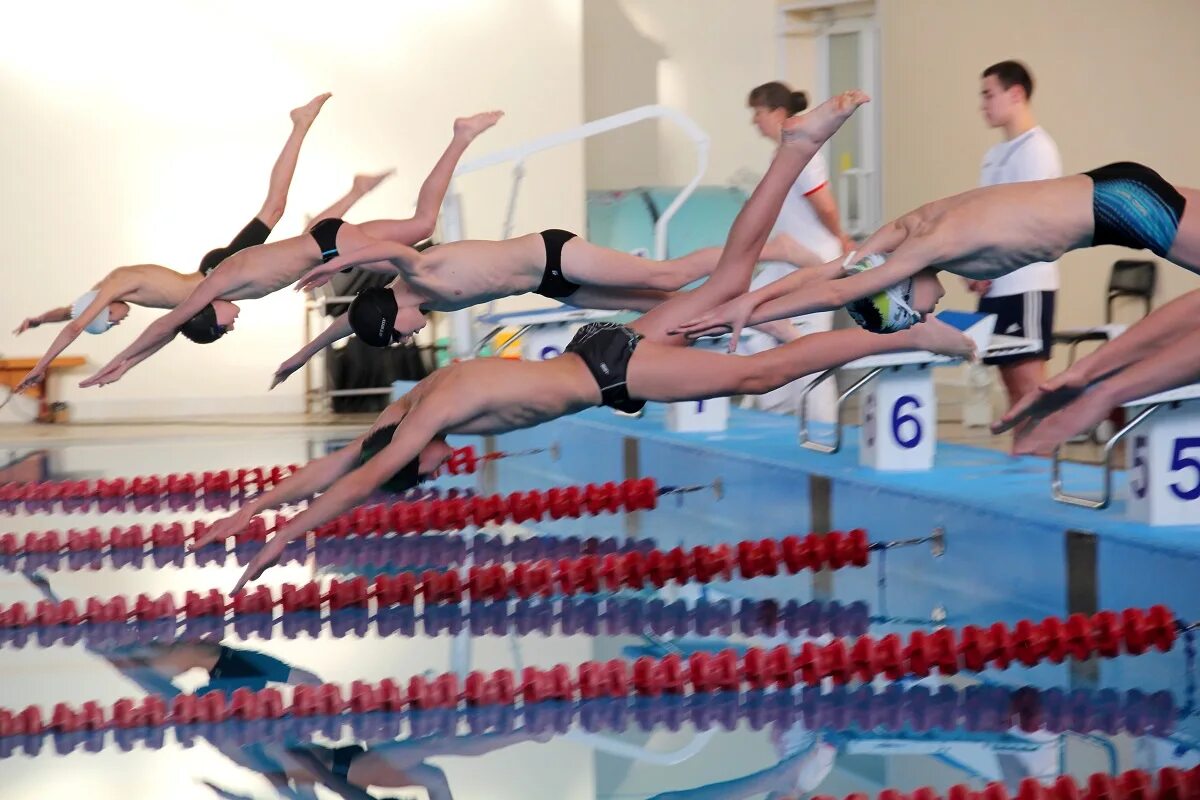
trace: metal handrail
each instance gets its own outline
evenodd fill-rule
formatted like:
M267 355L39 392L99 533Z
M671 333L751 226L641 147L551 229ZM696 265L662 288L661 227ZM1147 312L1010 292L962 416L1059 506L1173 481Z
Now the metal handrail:
M799 444L806 449L825 454L838 453L841 447L843 426L842 411L846 401L887 368L877 367L870 371L839 395L835 408L834 439L831 445L809 439L807 416L809 394L819 384L837 372L837 368L828 370L803 389L801 396L799 415Z
M1058 502L1094 510L1106 509L1112 500L1112 474L1114 470L1112 461L1116 445L1143 422L1165 404L1160 403L1149 406L1137 415L1105 443L1104 452L1104 468L1101 494L1099 498L1071 494L1062 490L1063 482L1061 472L1061 447L1056 447L1052 455L1051 476L1052 498Z

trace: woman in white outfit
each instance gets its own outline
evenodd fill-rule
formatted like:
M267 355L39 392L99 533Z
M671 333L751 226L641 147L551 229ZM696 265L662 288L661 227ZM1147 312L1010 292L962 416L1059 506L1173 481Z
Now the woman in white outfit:
M795 269L831 261L852 250L855 243L842 231L837 204L829 185L829 173L824 154L818 153L806 167L790 190L771 235L785 233L812 252L812 263L798 266L781 262L764 262L750 286L754 289L785 276ZM809 104L805 92L794 91L782 82L770 82L757 87L749 93L748 104L753 111L753 123L764 138L778 144L783 122L789 117L805 110ZM801 392L817 376L808 376L754 399L757 408L782 413L798 413ZM831 378L812 392L809 401L809 420L834 422L837 391L835 382ZM793 323L801 323L800 333L805 334L832 330L834 312L822 312L792 319ZM739 347L739 352L752 353L776 344L760 335Z

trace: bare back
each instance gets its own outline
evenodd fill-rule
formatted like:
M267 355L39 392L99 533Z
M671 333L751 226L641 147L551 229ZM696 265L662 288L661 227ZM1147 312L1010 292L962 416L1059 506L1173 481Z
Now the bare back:
M1091 179L1081 174L1054 179L984 187L929 203L898 219L895 224L906 231L905 247L919 252L924 260L938 268L972 279L993 279L1031 263L1056 260L1068 251L1090 244L1094 228Z
M149 308L174 308L186 299L204 277L199 273L181 273L153 263L122 267L114 270L96 287L110 289L113 293L112 301L121 301Z
M502 241L465 241L448 243L429 248L422 255L417 269L405 277L405 283L430 301L425 304L431 310L448 312L462 309L484 302L534 291L540 284L545 265L545 249L540 235L532 234Z
M545 361L524 361L499 358L480 358L453 364L438 370L418 383L408 394L381 415L379 425L397 421L424 402L434 404L444 421L440 434L494 434L531 427L600 404L600 390L581 358L570 353Z
M296 237L246 248L226 258L205 280L215 280L221 287L218 298L232 301L263 298L296 282L314 267L322 263L321 252L313 237L306 233ZM339 246L341 246L341 231L339 231Z

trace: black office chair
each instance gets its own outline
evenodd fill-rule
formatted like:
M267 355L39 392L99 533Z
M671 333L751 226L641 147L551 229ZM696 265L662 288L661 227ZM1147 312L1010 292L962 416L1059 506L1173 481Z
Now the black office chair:
M1156 288L1157 264L1154 260L1118 260L1113 264L1110 274L1106 302L1106 324L1112 324L1114 303L1118 298L1140 298L1145 305L1143 316L1148 315L1152 308L1153 296ZM1057 332L1052 333L1052 343L1069 345L1070 349L1068 364L1073 364L1078 346L1085 342L1107 342L1111 336L1105 327Z
M1106 322L1112 323L1113 305L1114 300L1121 297L1141 298L1145 307L1143 317L1149 314L1152 308L1153 298L1156 287L1156 262L1152 260L1118 260L1113 265L1109 281L1106 314Z

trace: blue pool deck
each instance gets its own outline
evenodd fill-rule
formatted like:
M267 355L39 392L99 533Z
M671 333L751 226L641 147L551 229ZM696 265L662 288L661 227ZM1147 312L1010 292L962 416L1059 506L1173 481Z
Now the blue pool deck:
M653 538L661 545L714 543L829 530L866 529L872 541L919 537L943 527L947 545L944 557L933 559L927 546L895 550L886 554L887 614L924 617L951 597L946 621L1005 619L1165 604L1184 620L1200 620L1200 526L1153 528L1125 520L1122 500L1102 512L1059 504L1050 497L1049 462L970 446L939 443L934 470L922 473L883 473L858 466L857 428L845 430L843 451L828 456L799 447L795 418L733 408L727 432L684 434L665 430L663 407L650 404L643 418L629 418L600 408L533 429L505 435L487 445L512 450L561 444L559 460L543 456L504 462L489 490L508 492L527 488L650 476L663 485L695 485L721 479L724 496L700 493L667 500L651 514L629 515L624 522L627 535ZM796 597L860 599L880 607L882 569L842 570L817 579L798 575L792 587ZM611 532L612 521L597 517L553 522L546 529L583 535ZM1067 465L1063 474L1068 487L1100 489L1100 467ZM1124 474L1116 478L1118 499L1124 495Z

